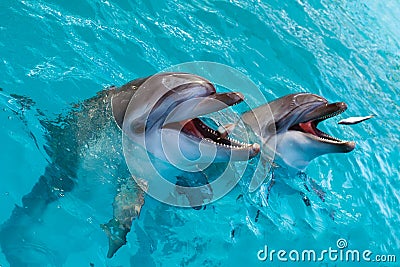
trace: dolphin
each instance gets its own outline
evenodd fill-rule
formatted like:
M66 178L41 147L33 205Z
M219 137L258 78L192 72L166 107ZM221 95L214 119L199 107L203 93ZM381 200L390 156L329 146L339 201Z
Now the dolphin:
M237 92L221 93L216 93L215 87L207 80L199 76L185 73L164 73L155 75L149 78L140 80L140 84L143 88L139 93L136 89L137 83L125 85L112 97L112 112L118 126L134 141L143 136L150 141L146 144L145 149L159 159L166 161L171 160L175 163L180 162L179 157L172 159L177 153L168 153L169 157L165 157L167 151L174 151L174 147L169 145L180 141L179 149L182 154L197 159L195 164L205 164L211 162L244 161L257 155L260 150L259 144L245 144L228 137L223 138L204 123L198 116L208 114L240 103L244 98L242 94ZM139 215L143 200L138 204L131 201L132 197L128 197L128 202L125 197L133 192L138 192L140 196L134 199L143 199L141 190L130 181L130 186L125 186L117 195L114 204L114 218L108 223L101 226L109 236L110 248L107 256L112 257L117 250L126 242L126 235L130 230L131 220ZM177 184L187 186L192 182L186 180L194 179L192 173L185 175L191 177L183 181L179 175ZM147 103L143 106L129 105L134 96L137 103ZM169 140L162 140L161 136L162 132L168 136ZM201 142L205 153L201 152L198 148ZM145 181L141 180L144 186L148 186ZM126 207L121 208L122 201ZM213 150L217 153L206 153ZM127 209L130 215L126 217ZM193 208L199 207L193 204Z
M28 265L35 266L31 260L21 257L19 245L24 246L31 243L35 246L33 232L29 232L30 223L37 224L41 222L48 206L85 184L81 177L82 169L90 169L85 160L89 153L97 161L95 165L107 167L103 173L93 171L92 176L98 175L102 177L92 177L95 182L88 184L87 195L92 191L91 186L102 188L111 184L110 191L114 190L113 217L109 222L101 225L109 240L109 249L106 257L111 258L126 241L126 237L131 229L132 221L139 216L143 204L147 184L144 177L133 178L126 165L121 142L123 133L135 142L144 136L153 142L143 148L162 161L168 160L163 150L174 149L168 145L176 141L175 137L179 134L179 140L183 154L196 159L196 164L204 164L213 159L217 162L238 161L245 161L257 155L260 150L259 144L246 144L228 137L222 137L198 117L238 104L243 101L243 95L237 92L217 93L213 84L204 78L188 73L162 73L134 80L118 88L112 87L100 92L94 97L75 105L68 114L59 116L54 120L41 119L41 124L45 127L47 143L44 147L50 159L44 173L29 193L22 197L22 206L16 206L10 217L0 228L0 243L3 251L11 265L22 266ZM183 184L197 184L190 180L195 175L189 174ZM167 131L166 140L161 138L161 131ZM40 267L44 258L38 256ZM205 148L200 152L198 148L200 144ZM40 249L28 254L40 253ZM183 172L177 179L182 181ZM199 183L207 184L206 178ZM173 160L180 161L179 156ZM129 105L133 101L136 105Z
M211 158L216 162L225 162L230 153L232 161L242 161L255 156L259 151L259 144L245 144L231 138L221 136L197 117L201 115L209 114L237 104L244 100L244 96L239 92L216 93L215 87L206 79L192 74L180 73L162 73L140 81L143 88L137 95L132 88L138 85L128 84L119 89L112 99L112 110L115 120L119 127L123 129L123 123L128 124L126 134L133 140L137 140L145 134L145 138L152 141L145 145L148 151L160 159L167 160L165 153L174 148L169 146L171 142L166 141L162 142L161 134L170 137L179 135L181 142L179 147L182 153L196 159L197 164L208 163ZM134 94L135 103L145 103L147 105L127 107ZM201 156L199 151L194 151L194 147L198 147L201 141L206 154ZM216 155L208 155L206 151L216 150Z
M329 135L317 128L318 124L327 119L343 113L347 109L347 105L343 102L330 103L324 98L318 95L309 93L296 93L284 96L244 113L241 118L246 125L254 132L257 142L262 143L262 150L261 157L266 161L271 162L285 168L289 174L294 174L304 170L312 160L319 156L330 153L347 153L352 151L355 147L355 142L343 140ZM254 181L250 185L250 191L253 191L260 186L263 181L259 179Z

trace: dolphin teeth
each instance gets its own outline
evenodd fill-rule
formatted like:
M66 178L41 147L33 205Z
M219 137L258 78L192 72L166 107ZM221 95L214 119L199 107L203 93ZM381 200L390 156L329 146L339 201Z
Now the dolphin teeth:
M247 149L252 144L247 144L235 139L228 136L232 131L236 124L228 124L224 126L220 126L217 131L209 127L199 119L193 119L192 124L185 128L182 129L187 130L188 134L192 134L190 127L196 127L199 132L196 136L201 138L206 141L215 145L231 149Z
M211 133L216 135L218 133L212 129L208 128L207 127L207 131Z
M338 115L344 112L345 110L343 109L341 109L337 111L327 115L325 115L317 119L318 120L324 120Z
M253 145L251 144L245 143L234 139L232 138L227 137L226 139L227 139L232 142L240 145L233 145L229 144L221 143L215 141L210 138L204 138L202 139L217 146L222 146L228 148L234 149L238 149L246 147L249 147Z
M324 136L319 137L320 139L331 142L341 143L345 143L348 141L341 140L337 138L331 136L327 134L322 135Z

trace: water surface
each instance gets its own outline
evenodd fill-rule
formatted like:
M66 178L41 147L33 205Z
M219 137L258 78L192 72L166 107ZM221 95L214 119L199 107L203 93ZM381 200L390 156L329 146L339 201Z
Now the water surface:
M346 116L377 114L375 119L350 127L338 126L336 117L324 123L324 129L332 135L358 142L356 149L350 154L324 156L314 161L307 170L307 175L315 179L328 193L324 203L314 196L312 205L309 209L295 196L273 191L270 208L260 215L258 222L254 222L255 210L246 204L233 202L240 189L203 211L181 210L160 205L149 199L148 206L128 237L128 244L111 260L105 260L107 245L105 237L99 233L98 222L89 216L91 205L62 200L60 210L47 218L49 223L41 233L49 246L68 255L62 262L67 266L145 266L266 266L268 262L258 262L256 254L265 244L274 249L324 249L335 246L338 238L345 238L352 249L369 249L377 254L396 254L400 259L400 181L399 177L400 139L400 23L398 19L400 4L396 1L253 1L131 1L123 0L19 1L3 0L0 4L0 86L4 91L0 93L1 178L0 197L0 222L7 221L15 204L21 204L21 197L26 194L44 171L48 158L42 149L38 149L29 132L35 135L40 148L44 141L45 130L38 122L37 108L50 118L59 113L67 113L71 104L84 100L107 86L123 84L130 80L155 73L176 64L191 61L212 61L228 65L244 73L258 85L268 99L295 92L310 92L319 94L331 101L345 101L349 106ZM25 123L9 109L19 105L7 102L9 93L28 96L35 102L34 108L26 113ZM9 266L4 255L0 254L0 266ZM65 216L62 224L56 221L57 216ZM73 246L83 240L87 240L78 247ZM69 229L65 234L60 229Z

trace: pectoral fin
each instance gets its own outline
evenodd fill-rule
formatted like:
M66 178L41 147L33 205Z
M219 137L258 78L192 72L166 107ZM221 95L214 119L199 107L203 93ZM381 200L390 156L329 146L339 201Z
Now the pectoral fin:
M119 248L126 244L126 237L128 233L130 230L130 228L126 228L120 223L118 219L113 218L106 224L102 224L101 227L106 233L109 241L109 249L107 255L108 258L112 258L114 254L118 251Z
M145 181L137 179L141 184L137 184L135 180L131 176L121 184L113 203L113 218L106 224L102 224L101 227L107 234L109 241L109 249L107 255L109 259L127 242L126 237L131 229L132 222L135 218L139 217L141 209L144 203L144 199L145 191L141 188L146 188Z

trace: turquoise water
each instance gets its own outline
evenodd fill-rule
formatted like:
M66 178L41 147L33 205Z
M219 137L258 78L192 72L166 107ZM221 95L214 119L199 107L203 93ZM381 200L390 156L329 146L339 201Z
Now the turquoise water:
M317 93L332 101L345 101L350 108L342 117L375 114L375 118L367 122L349 127L338 126L336 117L324 123L324 129L332 135L358 142L356 149L349 154L323 156L312 162L306 172L327 192L325 203L311 195L312 206L307 208L297 195L279 191L279 187L272 191L270 207L262 209L257 222L253 221L258 209L235 198L241 192L238 187L225 198L201 211L174 208L161 205L150 199L128 237L128 245L121 249L113 259L106 259L107 241L99 226L104 220L91 213L96 203L75 202L68 198L59 203L37 229L45 245L37 249L57 251L55 264L68 266L145 266L285 266L291 263L259 261L256 253L266 245L271 249L334 249L339 238L347 239L349 249L369 249L375 254L394 254L400 262L400 180L399 175L400 141L400 23L398 19L400 4L396 1L262 1L258 2L234 1L101 1L28 1L1 0L0 5L0 86L4 91L0 93L0 137L1 151L0 224L8 219L15 204L21 204L21 197L29 192L44 170L48 159L42 148L45 129L39 124L37 108L49 117L68 112L70 105L90 97L107 86L123 84L130 80L155 73L176 64L191 61L212 61L228 65L244 73L258 85L268 99L299 91ZM35 102L34 108L26 112L25 121L10 110L18 104L7 102L9 93L27 96ZM316 266L346 266L344 262L327 262L321 263L297 263L293 265ZM0 253L0 267L9 265L4 255ZM28 253L29 247L21 249L21 257L34 257ZM372 266L397 266L393 263L368 263ZM295 177L289 183L298 184L300 179ZM109 201L111 213L112 196L105 196ZM36 137L37 146L30 133Z

